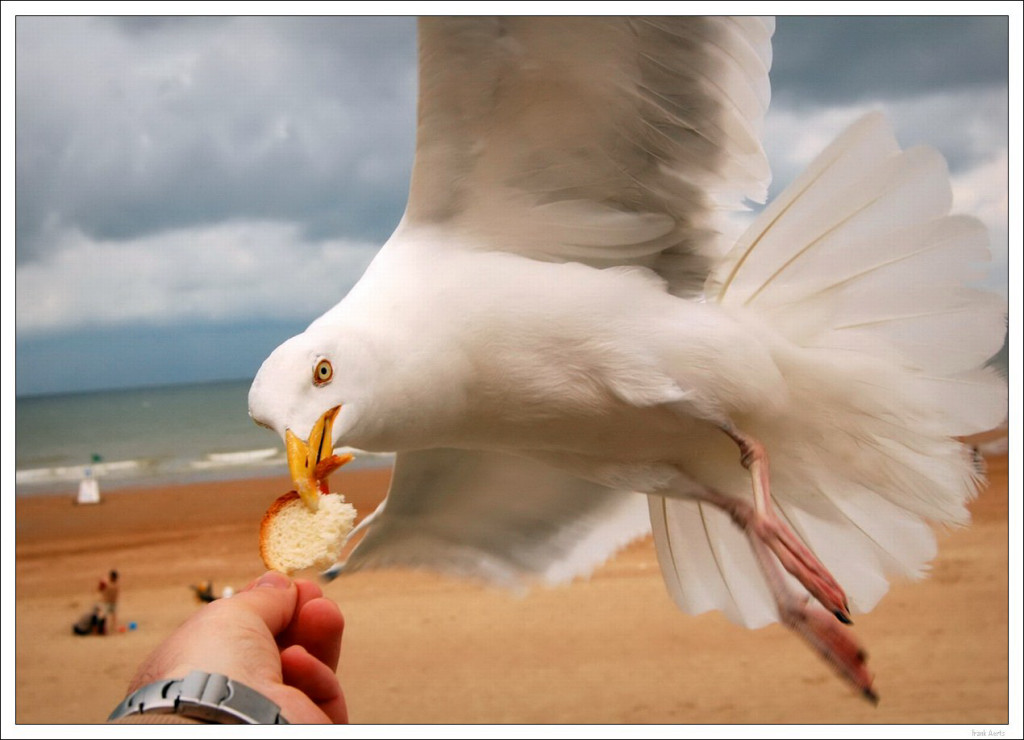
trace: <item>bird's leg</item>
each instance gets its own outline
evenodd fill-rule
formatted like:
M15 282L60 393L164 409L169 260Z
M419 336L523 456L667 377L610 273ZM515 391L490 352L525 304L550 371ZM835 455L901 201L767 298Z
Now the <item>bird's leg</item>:
M876 703L878 699L872 687L872 677L866 667L867 654L849 631L820 606L811 602L807 596L796 592L787 585L777 552L762 535L758 534L756 521L762 516L755 507L746 502L703 488L697 498L724 510L747 533L752 549L775 601L780 621L802 638L843 677L854 685L865 697Z
M756 541L767 546L786 570L791 574L827 609L844 624L852 623L846 596L840 585L815 555L775 513L771 503L768 457L763 445L757 440L730 426L724 426L723 430L733 439L740 448L742 465L750 472L752 482L754 505L750 514L741 523L732 511L729 512L748 534L752 542Z
M834 619L827 611L804 596L798 594L787 586L782 573L765 543L753 535L750 540L754 552L775 598L781 622L805 640L841 676L853 684L870 702L877 703L878 697L872 686L872 677L866 666L867 654L850 631Z

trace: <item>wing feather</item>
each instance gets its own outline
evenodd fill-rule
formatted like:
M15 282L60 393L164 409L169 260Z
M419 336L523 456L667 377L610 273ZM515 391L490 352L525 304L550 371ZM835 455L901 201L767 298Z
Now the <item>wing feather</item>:
M700 291L717 250L714 216L724 207L737 207L744 198L763 200L770 174L760 141L761 122L768 103L772 21L754 18L515 18L427 18L420 24L420 94L416 160L404 226L442 224L467 236L466 242L481 248L513 251L546 261L581 261L598 267L635 263L658 270L676 294Z
M396 566L426 568L509 587L522 587L534 581L554 585L587 575L625 545L650 531L646 502L641 495L616 491L573 477L532 459L491 452L438 449L397 454L390 492L348 560L330 573Z

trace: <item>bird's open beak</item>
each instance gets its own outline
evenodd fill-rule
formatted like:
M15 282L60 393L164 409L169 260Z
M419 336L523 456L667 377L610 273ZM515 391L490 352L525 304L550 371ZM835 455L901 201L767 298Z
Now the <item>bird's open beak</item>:
M321 493L326 494L330 492L327 479L332 472L353 459L352 455L334 455L332 447L332 424L341 407L337 406L328 410L317 420L309 434L308 441L301 440L290 429L286 430L286 449L290 475L298 493L312 512L318 509L318 498Z

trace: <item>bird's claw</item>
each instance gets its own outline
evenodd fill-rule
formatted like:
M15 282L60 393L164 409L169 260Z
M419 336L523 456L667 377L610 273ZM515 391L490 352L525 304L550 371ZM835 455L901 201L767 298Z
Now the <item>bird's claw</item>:
M851 632L840 627L831 615L816 605L805 602L782 609L781 617L784 624L799 634L844 678L856 687L864 697L876 705L880 699L872 686L873 679L866 667L868 654L858 643Z
M777 520L775 516L756 518L753 526L754 530L753 534L764 542L776 556L782 566L802 584L814 598L842 623L846 625L853 625L847 598L842 588L831 574L812 552L794 535L790 529Z

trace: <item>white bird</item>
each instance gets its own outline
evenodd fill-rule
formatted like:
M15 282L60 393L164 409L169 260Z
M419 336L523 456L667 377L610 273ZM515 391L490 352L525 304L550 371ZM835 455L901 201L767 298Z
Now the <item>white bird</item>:
M340 303L270 354L251 385L250 415L286 439L296 485L311 508L338 460L332 445L398 453L386 501L360 527L366 534L348 558L327 574L384 566L421 566L510 586L563 583L588 574L630 540L652 531L664 580L677 605L690 614L717 608L749 628L780 620L800 635L869 698L875 698L863 651L843 622L877 604L892 576L920 576L937 551L929 522L963 523L981 477L959 437L992 428L1006 418L1006 382L984 365L1004 341L1004 300L966 286L988 256L985 229L974 219L950 215L951 193L944 160L928 147L901 151L881 114L868 115L840 136L733 244L722 244L719 214L765 196L770 175L759 134L769 97L772 21L755 18L484 18L421 20L417 145L407 211L360 281Z

